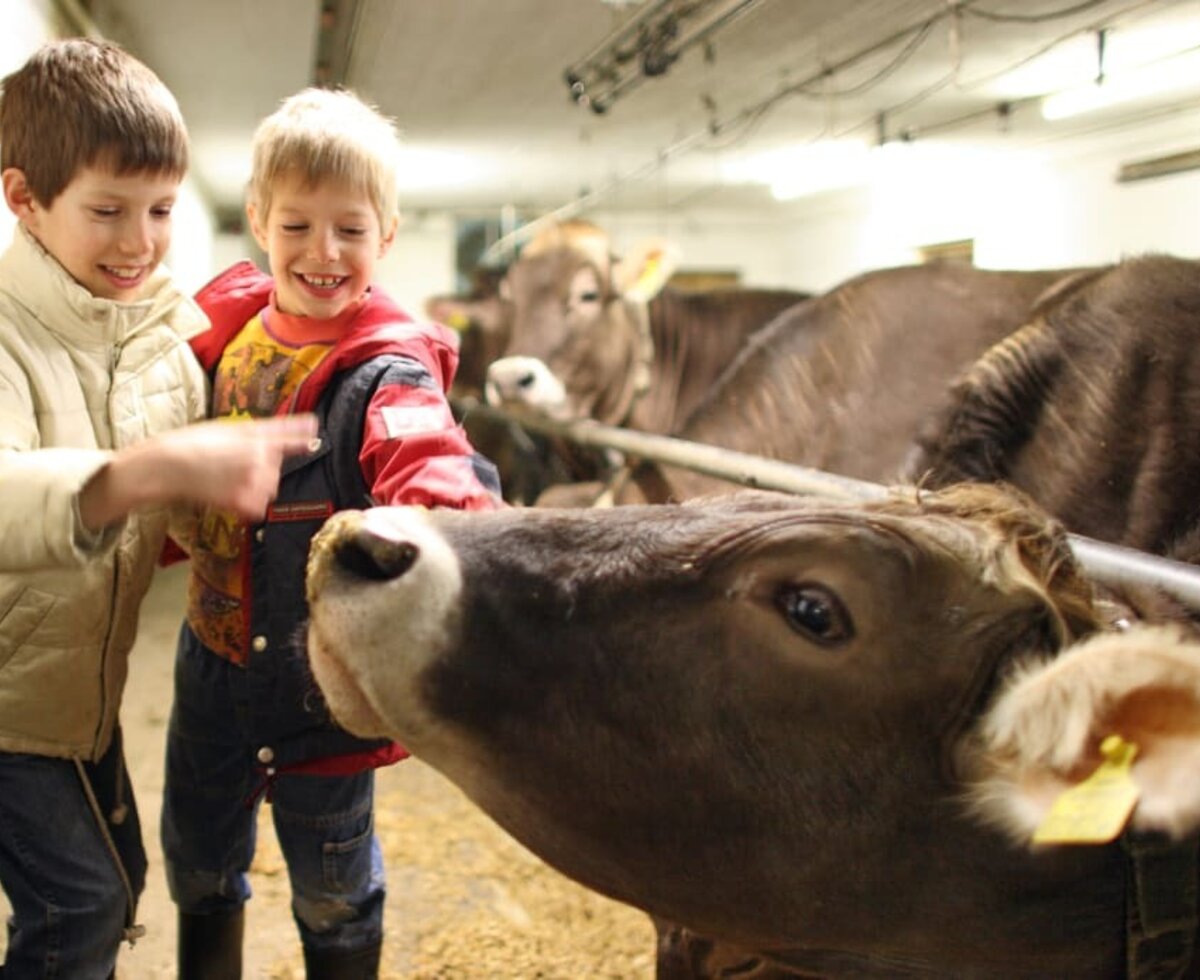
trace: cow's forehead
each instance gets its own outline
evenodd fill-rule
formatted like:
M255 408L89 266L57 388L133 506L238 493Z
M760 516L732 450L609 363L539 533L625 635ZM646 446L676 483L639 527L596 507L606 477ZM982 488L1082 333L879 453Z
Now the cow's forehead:
M611 245L607 234L595 226L585 222L570 222L551 226L532 239L522 252L522 259L556 254L565 256L573 253L587 261L603 273L608 273L611 260Z
M573 243L531 254L527 251L509 270L509 289L533 290L532 295L526 296L527 301L539 295L541 290L565 289L574 275L582 269L589 269L596 275L599 286L603 287L611 281L612 261L606 249L578 246Z
M490 538L493 533L503 537L518 528L555 542L554 547L578 548L577 541L602 542L614 553L625 549L645 555L664 550L688 550L703 562L741 549L749 535L770 546L798 530L821 524L863 529L886 535L912 556L924 555L958 569L956 573L991 590L1044 592L1055 605L1064 597L1072 611L1065 619L1090 618L1091 593L1074 563L1064 532L1055 522L1023 500L989 488L974 487L931 493L903 490L882 501L866 502L797 497L761 491L745 491L668 506L623 507L608 511L553 511L511 512L495 517L501 524L492 532L475 522L475 516L447 513L437 518L460 526L456 539L472 538L472 527Z

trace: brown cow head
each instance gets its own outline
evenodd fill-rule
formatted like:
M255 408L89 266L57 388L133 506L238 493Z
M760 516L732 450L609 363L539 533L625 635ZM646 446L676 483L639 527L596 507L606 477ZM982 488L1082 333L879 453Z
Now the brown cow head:
M616 424L627 416L636 396L647 382L652 348L649 340L647 302L663 285L674 267L669 250L659 244L647 245L624 261L613 260L606 234L588 223L577 221L554 226L531 241L506 276L502 290L513 311L506 356L491 365L487 377L486 397L491 403L517 411L532 411L560 419L589 418Z
M360 735L393 735L446 774L528 847L585 884L709 935L752 948L874 949L968 967L979 957L1007 956L995 976L1031 957L1045 966L1081 955L1068 937L1031 930L1028 917L999 912L1021 901L1110 930L1082 955L1106 962L1119 942L1123 887L1111 849L1089 848L1047 858L988 828L1044 798L1046 771L1068 781L1091 759L1106 728L1176 695L1151 680L1139 689L1140 707L1111 711L1125 695L1119 679L1080 704L1084 713L989 707L1015 664L1040 677L1042 663L1101 626L1087 584L1079 578L1060 529L1021 501L982 486L859 505L750 493L680 505L595 512L525 510L482 515L386 509L335 516L315 544L310 566L310 653L315 675L339 721ZM1200 699L1194 689L1156 732L1148 724L1137 731L1147 765ZM1157 784L1146 787L1146 821L1168 827L1179 811ZM1009 815L979 819L980 798L998 795ZM1044 729L1029 742L1017 717L1031 711ZM1066 727L1074 736L1060 753L1053 733Z

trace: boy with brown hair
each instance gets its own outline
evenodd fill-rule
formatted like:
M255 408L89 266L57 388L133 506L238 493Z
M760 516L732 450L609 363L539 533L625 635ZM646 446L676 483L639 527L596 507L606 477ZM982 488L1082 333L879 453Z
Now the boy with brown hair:
M373 825L374 768L404 757L399 745L353 737L331 720L303 656L304 574L309 541L331 513L377 503L487 510L502 505L494 468L475 453L450 411L446 396L457 362L457 341L449 329L413 320L372 283L377 262L391 246L397 225L397 139L392 123L350 92L309 89L290 98L256 130L247 212L254 236L267 254L271 276L241 262L206 286L197 297L214 326L192 345L213 374L212 416L260 417L310 410L319 420L321 450L285 471L265 520L249 522L211 507L204 513L192 556L188 611L177 649L174 707L169 727L162 832L169 887L179 910L179 976L184 979L240 977L244 903L251 897L245 874L254 855L257 806L266 797L289 874L308 978L373 978L379 969L385 873Z
M136 807L125 780L118 712L140 605L164 540L171 503L229 506L249 519L261 514L275 493L283 456L306 450L314 431L311 417L243 427L193 421L205 416L205 378L186 342L208 325L203 314L158 267L170 243L171 209L187 166L187 134L174 99L152 72L112 43L75 39L47 44L1 83L0 95L0 166L5 202L19 220L12 243L0 258L0 666L0 882L13 908L4 977L60 976L102 980L112 975L121 938L136 938L135 909L147 868Z

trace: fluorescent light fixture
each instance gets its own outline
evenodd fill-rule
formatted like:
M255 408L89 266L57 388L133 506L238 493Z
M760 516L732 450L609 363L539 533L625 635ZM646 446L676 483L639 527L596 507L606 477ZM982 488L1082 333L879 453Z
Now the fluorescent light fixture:
M462 186L478 178L484 169L476 158L457 152L406 146L402 144L397 169L398 184L401 194L407 191L423 190Z
M726 180L733 183L744 182L767 184L775 200L786 201L827 191L861 185L869 180L871 172L871 150L864 142L846 140L825 140L769 151L734 162L724 168Z
M1107 75L1103 81L1067 90L1044 98L1041 104L1042 116L1048 120L1058 120L1114 105L1177 92L1189 88L1200 89L1200 50L1190 50L1135 68Z
M1003 100L1026 99L1094 83L1098 68L1098 43L1095 33L1086 33L1062 41L1032 60L1004 73L987 91L990 96ZM1200 46L1200 18L1192 17L1182 20L1175 18L1166 22L1113 29L1107 32L1104 53L1105 74L1115 77Z

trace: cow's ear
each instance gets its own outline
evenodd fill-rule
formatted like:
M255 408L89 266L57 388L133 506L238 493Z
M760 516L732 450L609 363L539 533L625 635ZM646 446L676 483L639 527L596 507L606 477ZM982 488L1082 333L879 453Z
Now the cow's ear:
M426 316L461 333L473 328L489 334L498 332L503 325L501 301L494 296L477 299L464 299L453 296L431 296L424 301L424 308Z
M640 244L630 253L615 264L613 270L613 281L616 292L628 299L646 303L661 291L675 271L679 263L679 254L677 248L659 240L651 240Z
M434 296L426 299L424 305L425 314L431 319L462 333L472 326L472 301L446 296Z
M1163 831L1179 838L1200 828L1200 641L1181 627L1135 626L1125 632L1098 634L1078 643L1053 660L1021 669L1004 688L982 722L974 800L981 814L1020 841L1029 842L1061 795L1093 774L1104 759L1100 746L1109 735L1118 735L1136 748L1131 775L1139 796L1131 820L1136 828Z

